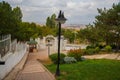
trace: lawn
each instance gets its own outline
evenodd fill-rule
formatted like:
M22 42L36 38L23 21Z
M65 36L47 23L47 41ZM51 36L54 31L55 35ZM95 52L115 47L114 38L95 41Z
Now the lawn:
M80 62L79 62L72 64L61 64L60 66L61 76L56 79L59 80L120 80L120 61L114 60L107 60L101 59L103 60L87 60ZM54 74L56 69L56 65L52 64L48 65L45 66Z

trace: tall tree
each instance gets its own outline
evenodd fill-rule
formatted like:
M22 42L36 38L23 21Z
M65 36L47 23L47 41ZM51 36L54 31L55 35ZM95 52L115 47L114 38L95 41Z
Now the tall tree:
M18 7L17 7L13 9L13 14L16 21L21 22L22 20L22 16L23 16L20 8Z
M13 25L12 24L13 19L12 15L13 17L12 12L12 8L11 7L7 2L3 1L4 2L0 2L0 31L1 33L0 34L5 35L3 34L8 34L9 33L10 34L12 30L13 29L11 29Z
M113 40L116 39L116 33L119 33L120 34L120 30L119 31L120 27L120 14L119 16L120 10L120 3L118 4L113 4L112 8L107 10L106 8L102 9L98 9L98 12L99 14L100 15L96 16L96 21L94 22L95 26L95 28L99 30L99 35L103 37L103 38L107 45L108 44L113 44L117 41ZM119 35L118 36L120 40L120 35Z
M20 23L22 20L22 13L19 7L17 7L13 9L12 8L10 5L11 4L6 3L8 2L2 1L4 2L0 2L0 35L11 34L12 36L12 38L17 38L17 31L19 31L19 27Z
M47 17L46 22L46 26L51 28L55 28L56 26L56 21L55 23L56 15L54 14L53 13L51 17Z

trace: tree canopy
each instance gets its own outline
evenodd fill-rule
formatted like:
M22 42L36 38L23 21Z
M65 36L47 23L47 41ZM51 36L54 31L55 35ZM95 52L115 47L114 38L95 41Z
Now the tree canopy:
M42 37L42 27L40 25L36 25L36 24L32 22L33 23L26 22L22 22L22 17L23 15L21 9L18 7L12 8L9 3L8 3L4 1L2 2L0 2L0 35L1 35L11 34L12 35L12 39L17 38L18 40L25 41L29 40L31 38L35 38L40 36L41 35Z
M16 35L16 34L13 33L16 32L18 30L19 26L19 24L22 20L22 14L20 8L18 7L12 9L12 8L7 2L3 1L4 2L0 2L0 35L11 34L12 34L13 39Z
M79 36L83 38L83 39L87 39L89 42L95 44L93 43L105 42L107 46L108 45L114 45L112 44L117 45L117 43L120 47L120 3L116 4L113 4L112 8L108 9L104 8L105 9L96 9L98 10L98 14L95 18L95 22L94 20L93 25L88 25L88 27L79 31Z

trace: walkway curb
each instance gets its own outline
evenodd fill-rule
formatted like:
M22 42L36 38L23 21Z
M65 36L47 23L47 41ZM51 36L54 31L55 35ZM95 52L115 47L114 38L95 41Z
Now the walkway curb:
M16 77L18 73L22 70L24 66L28 56L28 51L27 54L26 52L24 56L19 63L9 72L11 73L7 73L9 74L2 80L15 80Z
M53 79L54 80L56 80L54 76L55 75L52 75L52 74L43 64L39 62L44 69L50 74L48 75L51 75Z

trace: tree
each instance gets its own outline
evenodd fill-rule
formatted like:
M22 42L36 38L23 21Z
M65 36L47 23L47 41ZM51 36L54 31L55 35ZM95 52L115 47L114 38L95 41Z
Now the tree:
M116 32L118 32L120 34L120 14L119 16L120 8L120 4L113 4L112 8L107 10L106 8L102 9L98 9L98 11L99 15L95 17L97 18L96 19L94 23L96 29L100 31L99 32L98 34L101 36L102 36L103 39L106 43L108 45L114 44L114 43L118 44L120 43L116 43L115 38L116 40ZM120 35L118 37L119 37L120 40Z
M101 42L105 42L107 46L108 45L118 44L119 47L120 45L120 14L119 16L120 8L120 3L118 4L113 4L112 8L108 9L104 8L105 9L97 9L99 14L99 16L98 14L95 18L95 22L93 22L93 25L86 26L88 27L84 29L82 29L79 31L79 35L82 39L86 39L87 40L91 43L93 44Z
M69 39L67 40L71 43L73 43L75 39L75 35L74 30L70 29L66 29L64 32L64 34L63 34L66 39Z
M50 17L47 17L46 23L47 24L45 25L49 27L51 23Z
M1 35L8 34L10 34L12 30L13 29L11 29L13 25L11 24L13 20L12 13L12 8L11 7L7 2L3 1L4 2L0 2L0 30L1 34L0 32Z
M22 16L23 16L20 8L18 7L14 8L13 11L14 18L17 22L21 22L22 20Z
M56 15L54 14L53 13L51 17L47 17L46 22L46 26L51 28L55 28L56 26L56 21L55 23Z
M12 36L12 38L17 38L17 31L19 31L19 27L20 23L22 20L22 13L19 7L17 7L12 10L12 8L7 2L3 1L4 2L0 2L0 27L1 25L0 30L0 35L11 34Z

